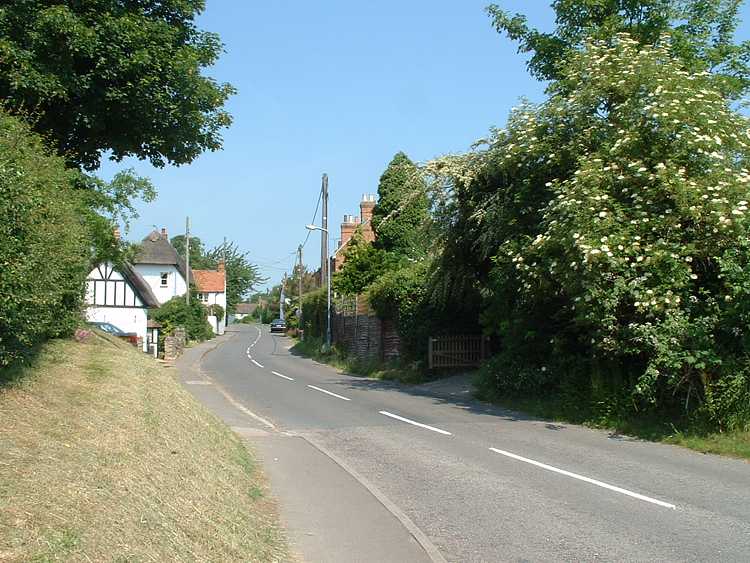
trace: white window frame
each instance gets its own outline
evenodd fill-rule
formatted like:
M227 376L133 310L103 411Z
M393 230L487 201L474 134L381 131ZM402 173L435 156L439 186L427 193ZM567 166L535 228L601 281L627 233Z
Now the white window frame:
M161 288L165 288L169 287L169 272L161 272L160 275L160 286Z
M209 301L209 297L208 293L204 292L201 292L197 294L200 301L207 304Z

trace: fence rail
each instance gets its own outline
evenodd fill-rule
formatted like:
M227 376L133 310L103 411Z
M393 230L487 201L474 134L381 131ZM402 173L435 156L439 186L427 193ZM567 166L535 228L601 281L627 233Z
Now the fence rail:
M478 367L488 354L488 337L472 335L456 335L448 336L431 337L428 341L428 363L429 369L470 367Z

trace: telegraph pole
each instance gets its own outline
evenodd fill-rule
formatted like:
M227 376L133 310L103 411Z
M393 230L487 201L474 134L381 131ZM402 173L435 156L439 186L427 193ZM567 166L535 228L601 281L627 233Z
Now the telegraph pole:
M322 177L322 218L321 241L321 286L324 286L327 282L329 274L328 243L328 176L324 173Z
M286 271L285 273L282 282L280 294L280 318L282 321L285 320L284 308L285 292L285 287L287 276Z
M298 327L301 332L303 330L302 335L304 335L304 328L302 316L303 315L302 311L303 275L303 271L302 252L303 248L301 244L298 247L298 268L297 272L298 278Z
M186 217L185 246L186 277L186 304L189 305L190 303L190 221L189 216Z

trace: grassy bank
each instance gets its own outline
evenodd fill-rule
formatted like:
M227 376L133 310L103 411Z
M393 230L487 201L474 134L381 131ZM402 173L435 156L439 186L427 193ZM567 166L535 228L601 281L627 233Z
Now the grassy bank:
M253 458L229 429L200 406L179 386L172 372L127 345L98 336L88 342L56 341L46 346L33 366L0 378L0 561L277 561L289 556L274 504L266 498L265 484Z
M678 445L704 453L711 453L750 460L750 431L717 432L698 425L694 422L677 417L671 418L660 417L653 414L644 414L638 417L625 417L606 410L595 412L578 404L555 396L526 398L516 398L500 397L484 390L482 385L478 385L477 398L529 415L553 421L585 425L590 427L615 431L619 433L647 440Z
M377 361L362 362L348 355L341 350L334 346L328 351L324 351L323 339L307 337L304 341L296 340L296 344L292 347L292 352L331 366L347 374L377 379L397 381L406 384L418 384L427 380L424 374L418 371L407 367L394 364L387 364Z

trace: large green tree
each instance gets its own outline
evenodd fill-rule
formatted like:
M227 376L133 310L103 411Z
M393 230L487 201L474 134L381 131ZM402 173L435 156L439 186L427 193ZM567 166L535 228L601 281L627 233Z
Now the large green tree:
M25 116L69 164L89 170L96 169L106 151L117 161L129 156L150 160L154 166L189 163L203 151L221 148L221 129L229 125L230 117L222 107L234 88L205 76L203 71L215 62L223 49L218 36L198 29L194 19L204 8L204 0L15 0L0 4L0 95L7 110Z
M565 62L582 49L585 42L590 39L610 41L619 33L626 32L642 45L656 45L665 40L665 33L669 33L668 46L690 71L708 70L712 72L721 91L730 98L739 98L750 86L750 41L735 44L734 37L739 21L738 12L743 0L554 0L552 4L556 17L556 28L551 32L541 32L528 26L526 17L520 14L510 14L495 4L486 8L496 29L519 43L519 51L531 55L528 65L532 74L542 80L554 80L562 77Z
M408 255L416 253L424 247L425 226L429 218L429 206L422 178L416 166L405 153L399 152L393 158L380 178L378 189L378 201L373 211L372 225L376 235L376 247L398 255Z
M361 293L386 271L387 265L387 257L386 252L365 240L359 227L350 239L344 252L345 261L343 267L333 275L332 283L335 290L346 295L356 295Z

